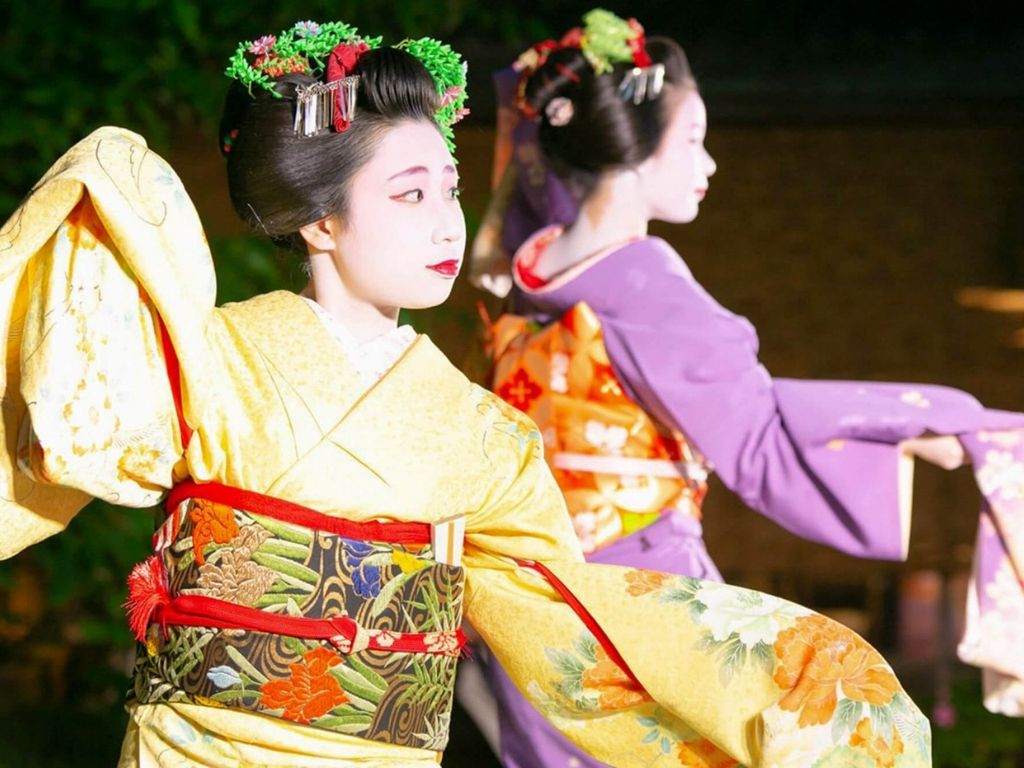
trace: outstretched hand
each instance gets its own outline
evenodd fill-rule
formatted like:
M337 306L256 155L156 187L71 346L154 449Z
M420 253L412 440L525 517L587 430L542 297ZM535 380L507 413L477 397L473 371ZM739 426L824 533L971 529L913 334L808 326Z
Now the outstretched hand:
M968 461L963 447L958 438L954 436L924 436L903 441L899 445L901 450L906 454L911 455L948 470L958 468Z

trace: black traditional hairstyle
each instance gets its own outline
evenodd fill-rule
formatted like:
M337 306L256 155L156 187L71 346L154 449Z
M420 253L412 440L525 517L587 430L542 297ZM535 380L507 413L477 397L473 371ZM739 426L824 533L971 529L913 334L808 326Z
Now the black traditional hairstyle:
M269 237L281 247L304 255L307 251L298 229L335 213L344 221L349 183L355 173L369 160L384 130L404 121L426 121L433 125L440 100L432 78L423 64L407 51L384 47L362 53L352 73L359 76L356 117L342 133L326 132L310 137L297 137L293 128L297 88L317 81L305 74L288 74L276 79L275 88L281 99L261 87L250 90L235 80L229 90L222 115L220 135L232 137L226 153L229 190L234 210L252 229Z
M541 148L556 172L563 176L584 196L593 189L601 173L609 170L634 166L654 153L670 120L672 107L678 103L678 95L689 89L696 89L696 83L683 49L673 40L663 37L653 37L646 40L646 49L653 63L665 66L665 88L658 98L643 100L638 104L621 96L619 86L634 65L628 62L614 64L611 71L598 75L581 50L574 47L561 48L550 53L543 65L531 74L525 84L524 93L526 104L540 118L539 139ZM572 102L572 118L562 126L553 124L545 109L558 96Z

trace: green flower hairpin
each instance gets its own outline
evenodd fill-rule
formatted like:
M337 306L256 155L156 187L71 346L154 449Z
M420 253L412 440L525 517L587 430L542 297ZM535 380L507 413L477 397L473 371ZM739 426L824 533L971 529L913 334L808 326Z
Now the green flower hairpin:
M380 47L383 38L360 36L356 27L340 22L319 23L312 21L301 21L278 35L266 35L255 40L242 42L230 59L225 74L251 90L255 85L268 90L276 97L282 97L275 88L275 79L289 73L302 73L324 81L297 91L296 133L307 136L332 127L336 131L344 131L354 115L357 78L349 74L363 52ZM414 40L404 40L394 47L408 52L422 63L433 79L439 98L439 106L434 116L449 149L454 152L454 135L452 126L466 115L466 64L449 46L428 36Z

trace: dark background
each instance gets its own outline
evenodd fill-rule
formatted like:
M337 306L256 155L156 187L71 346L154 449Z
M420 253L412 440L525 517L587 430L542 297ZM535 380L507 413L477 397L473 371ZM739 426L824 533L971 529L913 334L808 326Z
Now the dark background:
M937 382L967 389L991 406L1024 410L1024 351L1017 346L1023 312L995 314L956 303L960 290L973 286L1024 288L1024 23L992 4L722 1L715 3L604 3L685 45L709 110L708 148L720 165L699 219L691 226L653 228L681 252L699 279L724 305L751 318L761 334L763 361L777 375ZM67 147L98 125L116 123L141 132L179 171L207 226L217 263L222 302L298 282L298 266L243 231L227 204L215 128L227 80L220 73L238 42L281 30L299 19L343 19L388 41L431 33L449 42L470 61L470 117L457 129L466 214L472 230L486 203L494 120L489 74L536 40L560 35L590 4L434 1L200 3L196 0L98 0L71 2L13 0L0 8L0 95L5 112L0 123L0 219L10 213L37 178ZM746 510L717 485L705 506L708 547L730 581L782 594L838 616L864 633L886 653L927 712L951 684L956 726L935 730L936 764L952 766L1024 766L1024 724L986 714L979 706L978 674L950 660L975 526L976 499L968 472L946 474L924 468L918 473L911 555L906 565L859 561L798 540ZM0 566L0 766L112 765L125 719L120 705L132 645L121 614L125 573L145 554L152 523L149 514L93 505L66 532ZM484 376L475 303L482 297L461 280L449 304L409 318L472 376ZM445 759L449 767L486 765L471 734L459 727Z

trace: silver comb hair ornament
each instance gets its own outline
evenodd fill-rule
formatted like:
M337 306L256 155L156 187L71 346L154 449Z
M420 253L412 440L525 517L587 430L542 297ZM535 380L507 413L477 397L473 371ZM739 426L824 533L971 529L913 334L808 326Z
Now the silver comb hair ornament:
M336 103L340 111L340 117L346 124L352 120L355 114L357 89L359 75L351 75L329 83L317 83L306 86L299 86L296 90L296 103L294 123L294 133L300 137L310 137L334 126L334 108Z
M625 100L630 101L637 106L647 100L656 99L660 94L664 85L665 68L664 64L658 63L643 67L634 67L625 74L618 88L619 94Z

